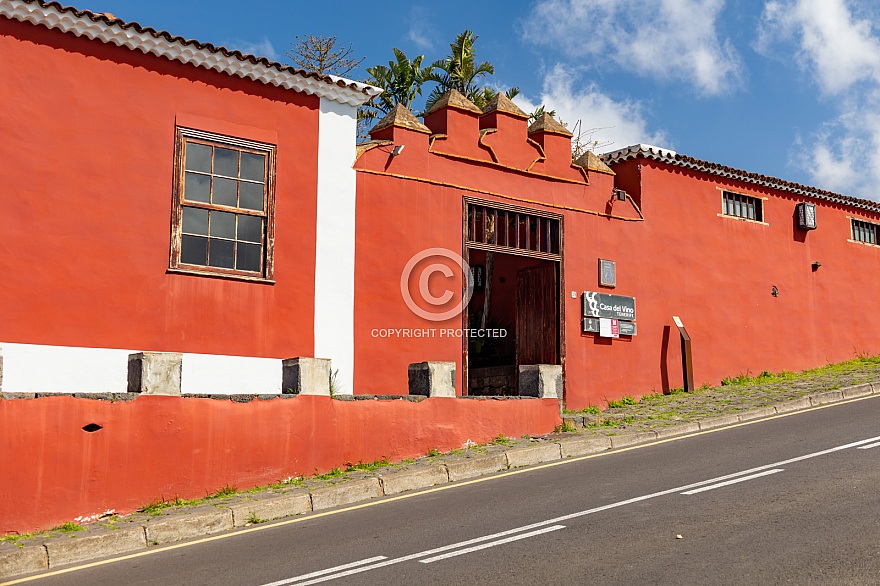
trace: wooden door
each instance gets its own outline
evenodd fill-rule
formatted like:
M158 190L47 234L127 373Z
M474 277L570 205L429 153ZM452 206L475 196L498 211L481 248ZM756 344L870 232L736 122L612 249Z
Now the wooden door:
M517 272L516 307L516 339L517 373L519 365L544 364L558 364L558 344L559 334L557 268L555 261L522 269Z

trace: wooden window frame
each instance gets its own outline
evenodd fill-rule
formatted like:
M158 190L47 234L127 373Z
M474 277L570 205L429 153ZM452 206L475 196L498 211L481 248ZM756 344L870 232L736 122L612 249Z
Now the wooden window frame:
M175 134L173 198L171 228L171 246L168 272L269 283L274 283L275 170L276 145L242 139L184 127L176 127ZM258 154L266 155L264 212L242 208L185 200L184 187L186 146L187 142L213 146ZM184 207L188 207L260 217L264 219L261 249L261 271L247 271L218 267L189 264L181 261L182 219Z
M721 217L731 218L743 221L766 225L768 224L764 221L765 215L764 204L767 198L737 192L719 188L722 194L722 211L718 215ZM729 213L728 206L728 198L742 205L751 203L754 207L755 213L755 218L750 218L747 213L744 215L739 215L735 213Z
M850 221L850 235L849 242L875 247L880 246L880 224L875 223L867 220L847 216ZM870 239L864 240L857 237L857 224L861 225L864 229L873 234L873 242Z
M473 249L555 261L562 261L562 215L543 211L473 198L464 197L464 243L466 247ZM487 211L492 211L494 229L490 238L487 224L488 220ZM469 218L469 211L478 207L481 211L481 224L476 222L476 213ZM534 224L535 242L531 240L531 229ZM498 227L504 224L503 237ZM514 223L514 228L509 227L511 219ZM525 230L519 229L524 221ZM555 223L555 231L551 225Z

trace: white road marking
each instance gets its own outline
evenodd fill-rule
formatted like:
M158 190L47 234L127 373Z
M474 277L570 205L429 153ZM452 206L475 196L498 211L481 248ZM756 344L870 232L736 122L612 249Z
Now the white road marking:
M517 535L496 541L467 548L440 555L419 561L425 564L440 560L457 556L488 548L541 534L550 532L565 528L563 525L555 525L553 526L527 533Z
M868 449L880 446L880 442L876 442L878 443L875 443L863 446L861 446L857 449Z
M377 556L372 558L366 559L351 563L295 577L274 582L264 585L265 586L282 586L296 582L342 570L367 564L386 559L386 556Z
M691 495L706 491L715 489L765 476L783 471L783 469L772 469L759 473L726 481L716 484L684 492L680 494L687 495Z
M593 508L588 510L577 512L513 529L393 559L387 559L371 565L363 565L328 575L320 576L315 572L315 578L305 582L298 582L295 586L305 586L344 577L365 571L384 567L475 544L523 532L558 524L565 521L607 510L650 499L719 483L732 479L773 469L777 467L872 443L880 443L880 436L871 438L804 455L711 479L698 482ZM290 581L281 581L263 586L278 586L291 583ZM342 568L338 567L319 573L327 573ZM290 580L306 579L303 577Z

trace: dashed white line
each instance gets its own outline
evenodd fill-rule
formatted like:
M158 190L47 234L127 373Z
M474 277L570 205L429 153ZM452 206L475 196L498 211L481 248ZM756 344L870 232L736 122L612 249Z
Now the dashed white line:
M712 485L680 493L684 495L691 495L699 493L750 480L784 471L781 469L772 469L766 471L751 475L730 480Z
M294 583L303 580L343 570L372 563L378 561L386 559L386 556L377 556L372 558L366 559L335 567L322 570L299 576L274 582L264 585L265 586L282 586Z
M531 537L541 534L550 532L565 528L563 525L556 525L544 528L539 530L517 535L496 541L475 546L443 554L419 561L425 564L465 554L495 546Z
M390 559L380 556L298 577L271 583L263 586L281 586L296 582L296 586L305 586L344 577L365 571L388 566L460 548L466 548L448 555L421 560L425 563L459 555L551 531L563 528L559 523L576 518L646 500L675 493L691 494L783 471L777 467L860 446L869 447L880 446L880 436L871 438L804 455L711 479L702 481L577 512L521 527L397 558ZM504 539L478 547L467 548L467 546L509 536L521 533L512 539ZM374 560L385 560L374 564L369 563ZM544 527L544 531L530 531Z

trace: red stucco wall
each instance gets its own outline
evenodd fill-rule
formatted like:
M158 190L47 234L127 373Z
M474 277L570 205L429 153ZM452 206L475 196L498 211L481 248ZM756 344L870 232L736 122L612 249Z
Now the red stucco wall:
M502 434L509 437L550 432L560 422L558 401L551 399L488 401L435 398L416 403L405 401L338 401L327 397L305 396L247 403L206 399L154 396L141 396L130 402L111 402L62 396L0 401L0 534L51 527L79 516L92 516L113 509L122 515L158 498L200 498L228 485L246 489L294 476L323 473L351 462L370 462L386 457L392 461L423 456L431 449L447 451L461 447L468 440L482 444ZM103 428L90 434L81 428L94 422Z
M591 171L589 187L558 180L560 165L549 160L541 167L558 169L544 177L494 164L487 149L480 159L461 145L480 141L475 124L464 124L458 111L445 128L450 138L435 141L430 153L425 135L397 127L383 136L408 146L400 156L389 157L390 147L370 150L359 158L356 299L356 387L366 393L404 387L405 364L418 360L457 360L461 390L462 352L461 340L370 338L369 329L387 324L411 328L451 327L418 318L404 306L399 290L401 270L409 257L425 248L444 247L462 254L462 199L467 196L563 214L564 231L563 283L566 405L573 410L629 395L637 396L682 386L679 337L671 316L680 315L692 338L696 385L718 383L725 377L764 371L801 370L851 358L860 353L880 354L880 316L872 309L880 249L850 242L850 216L878 223L880 215L639 158L614 166L616 177ZM636 297L638 335L613 340L581 332L581 298L584 290ZM722 188L765 198L763 225L721 216ZM529 145L524 124L510 124L486 136L499 161L515 163ZM808 233L795 228L794 205L802 200L817 204L819 229ZM617 288L599 287L598 258L617 262ZM613 200L612 189L615 185L632 193L646 220L628 222L608 215L639 219L633 203ZM460 287L460 280L437 281L438 291ZM427 122L435 124L439 113L434 112ZM813 272L813 260L823 264ZM460 328L461 319L449 321ZM770 295L776 285L779 297Z
M5 173L0 208L1 275L0 306L13 309L0 315L2 340L9 342L275 357L312 356L317 168L317 136L319 99L24 23L0 18L0 90L5 106L0 109L0 155ZM275 285L165 273L169 264L175 124L277 144Z

